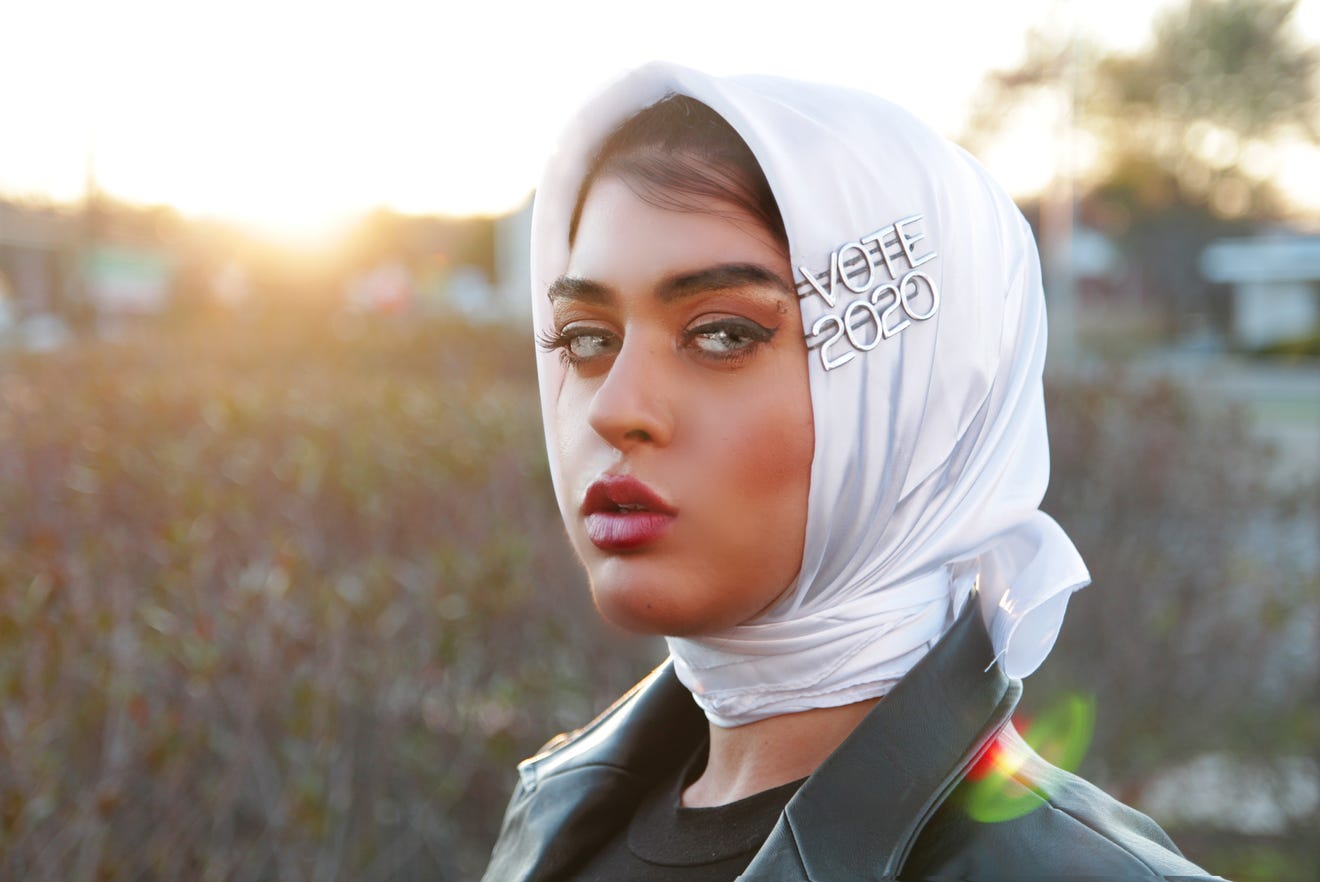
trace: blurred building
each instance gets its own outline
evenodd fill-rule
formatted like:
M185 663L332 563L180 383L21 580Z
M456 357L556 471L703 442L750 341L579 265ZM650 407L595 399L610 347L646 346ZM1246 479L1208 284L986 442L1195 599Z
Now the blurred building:
M1320 236L1278 233L1246 238L1220 239L1210 244L1200 256L1200 270L1209 281L1231 287L1231 338L1234 344L1245 349L1261 349L1277 344L1310 339L1320 335Z
M5 311L15 318L34 313L58 310L73 294L74 247L77 233L75 220L67 214L48 207L24 205L0 201L0 296L7 300Z
M495 281L493 294L496 308L504 315L530 317L531 310L530 291L531 262L530 257L531 228L533 201L530 197L518 211L496 220L494 243L495 269Z
M527 311L527 256L530 210L530 206L512 215L497 218L471 217L454 218L404 215L382 209L363 219L348 248L352 251L343 285L343 306L351 313L416 314L442 317L454 316L477 322L500 321Z
M70 325L86 321L115 321L128 316L159 313L169 306L178 258L158 241L153 227L121 212L108 217L86 209L72 210L0 200L0 330L7 341L32 348L52 348L68 337Z
M97 316L118 317L159 313L168 306L177 259L166 250L137 244L97 244L82 249L79 262L79 273L83 287L83 297Z

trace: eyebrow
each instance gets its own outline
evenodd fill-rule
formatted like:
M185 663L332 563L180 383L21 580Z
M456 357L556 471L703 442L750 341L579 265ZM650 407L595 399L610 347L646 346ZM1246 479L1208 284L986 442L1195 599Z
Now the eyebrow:
M791 298L796 304L797 294L777 275L765 267L750 263L733 263L720 265L664 278L655 287L653 293L661 302L666 303L712 291L748 287L771 287ZM615 289L593 280L565 275L553 282L547 291L547 296L551 301L570 300L596 305L609 305L616 297Z
M613 290L597 282L588 279L564 275L560 277L548 287L547 296L551 303L562 300L576 301L595 305L607 305L615 299Z

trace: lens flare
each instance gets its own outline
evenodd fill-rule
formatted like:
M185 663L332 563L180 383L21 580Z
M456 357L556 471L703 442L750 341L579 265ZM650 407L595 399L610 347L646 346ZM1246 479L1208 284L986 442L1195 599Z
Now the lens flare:
M1068 692L1033 720L1014 721L1026 745L1004 738L996 739L967 775L969 784L966 808L973 820L985 823L999 823L1023 816L1042 804L1039 789L1046 785L1035 781L1030 788L1017 780L1017 773L1034 752L1058 768L1070 772L1076 771L1087 751L1094 731L1095 705L1093 697Z

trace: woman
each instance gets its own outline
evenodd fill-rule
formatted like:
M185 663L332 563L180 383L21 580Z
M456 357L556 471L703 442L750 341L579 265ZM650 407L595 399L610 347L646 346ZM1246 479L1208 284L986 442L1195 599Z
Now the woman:
M596 98L574 120L538 191L533 224L533 293L543 411L557 500L601 614L628 629L666 635L672 658L589 726L556 740L520 766L520 778L486 880L764 880L1116 878L1204 877L1150 820L1037 758L1009 723L1025 677L1050 651L1070 593L1090 581L1077 550L1039 506L1049 473L1041 384L1045 321L1037 254L1023 217L973 159L894 106L862 93L767 78L720 79L658 63L638 70Z

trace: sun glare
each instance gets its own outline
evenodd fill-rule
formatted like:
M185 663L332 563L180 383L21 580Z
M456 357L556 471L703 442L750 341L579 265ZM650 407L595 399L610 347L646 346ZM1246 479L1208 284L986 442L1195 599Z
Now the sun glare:
M618 21L608 3L576 0L569 11L526 10L519 29L503 29L500 11L382 0L370 12L297 0L275 4L236 0L219 10L154 0L99 4L84 0L49 0L0 10L0 32L11 37L0 55L0 81L27 84L8 96L6 138L0 140L0 195L42 194L67 202L82 196L92 176L98 189L131 202L172 205L186 214L227 217L292 242L323 242L350 218L383 205L408 213L496 215L523 204L566 113L606 78L655 56L720 72L769 70L858 86L889 95L950 133L956 133L979 78L989 69L1016 63L1027 22L1044 21L1051 10L1066 9L1088 33L1106 23L1109 43L1136 42L1151 9L1137 0L1114 0L1132 19L1121 32L1074 3L1061 8L1051 0L1016 0L1012 16L995 7L966 7L963 33L946 33L944 49L961 63L935 66L920 45L896 45L882 67L863 55L784 52L788 45L815 46L821 22L804 22L800 33L768 23L774 38L731 45L720 26L735 26L736 12L681 0L644 32L614 39ZM1047 185L1063 161L1058 133L1039 115L983 157L1014 194L1029 197ZM1280 165L1279 178L1315 181L1316 149L1298 147ZM947 3L909 11L914 33L947 11ZM1320 212L1320 190L1284 182L1295 200ZM571 31L572 39L598 51L568 54L553 47ZM698 9L713 25L696 33L684 21ZM822 22L844 7L835 0L822 0Z

